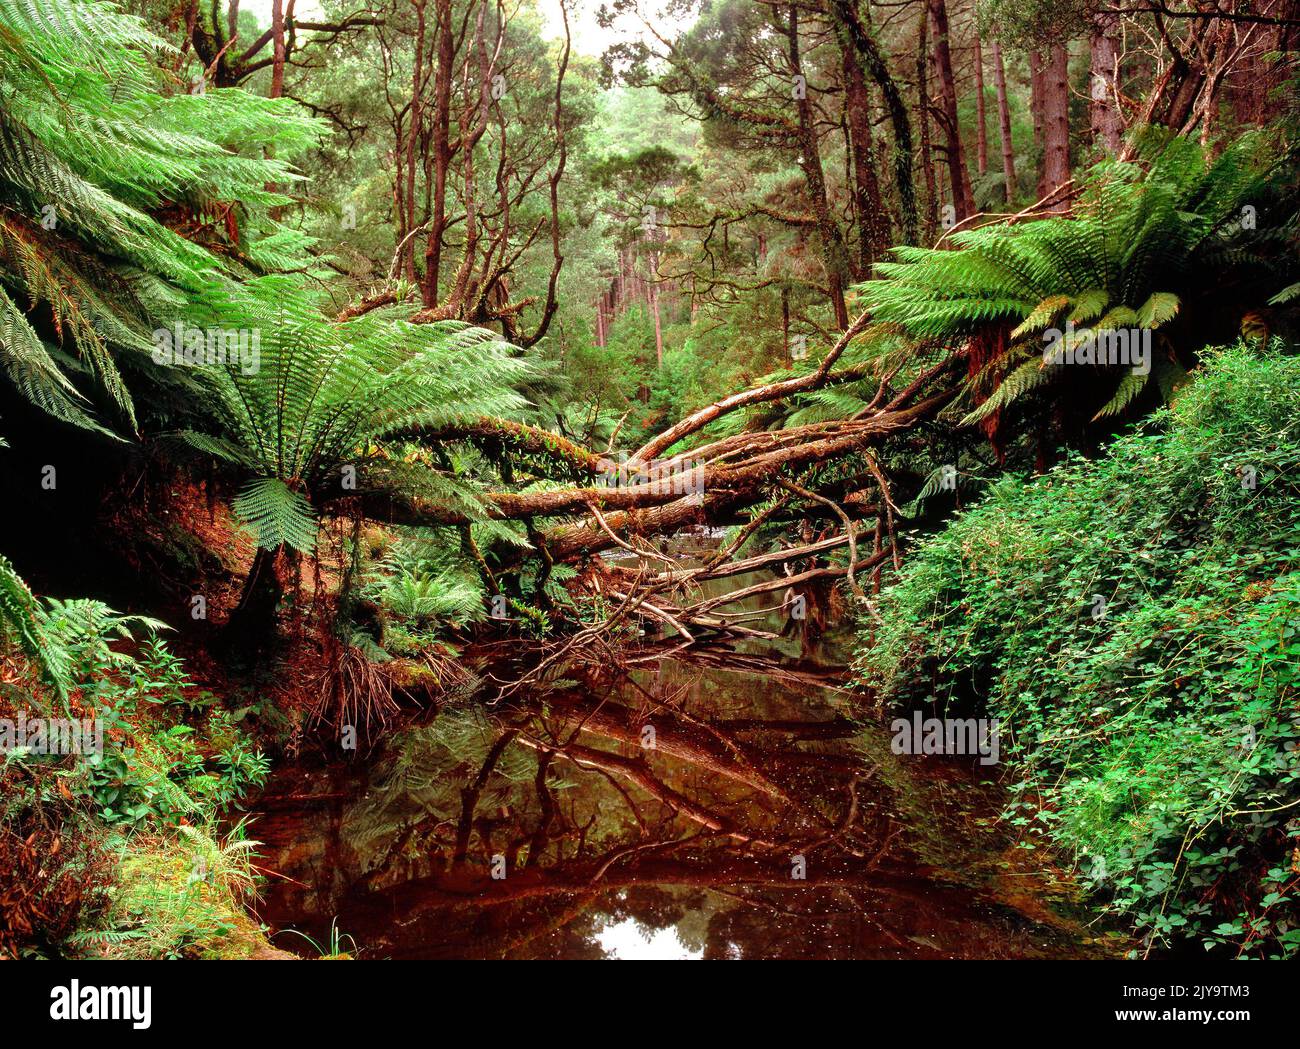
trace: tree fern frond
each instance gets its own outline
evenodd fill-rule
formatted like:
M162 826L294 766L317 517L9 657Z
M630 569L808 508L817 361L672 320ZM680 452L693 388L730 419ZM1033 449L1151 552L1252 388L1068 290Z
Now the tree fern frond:
M1130 371L1124 375L1110 400L1093 416L1093 421L1109 416L1118 414L1134 400L1146 386L1149 379L1149 374L1139 373Z
M310 504L303 495L290 489L285 483L277 478L262 478L249 482L234 501L232 507L237 517L253 530L259 548L273 550L286 546L304 553L309 553L314 549L317 531L317 519Z

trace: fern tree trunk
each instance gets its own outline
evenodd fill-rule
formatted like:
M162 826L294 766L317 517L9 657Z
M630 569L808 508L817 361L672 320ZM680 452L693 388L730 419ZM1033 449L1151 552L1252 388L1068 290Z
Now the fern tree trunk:
M257 654L267 649L275 638L277 624L277 611L284 592L276 569L283 547L270 550L259 547L241 592L239 601L228 619L224 634L225 647L232 653L245 654Z

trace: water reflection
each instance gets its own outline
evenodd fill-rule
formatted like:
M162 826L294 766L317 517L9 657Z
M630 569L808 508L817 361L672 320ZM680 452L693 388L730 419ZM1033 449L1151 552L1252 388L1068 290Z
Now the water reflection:
M334 916L370 957L764 958L777 957L1069 957L1087 952L1081 931L1044 904L1042 880L1016 867L1016 853L987 825L994 801L976 781L976 768L890 754L887 732L855 724L852 705L825 670L772 657L708 650L645 663L631 675L558 682L491 710L475 704L408 726L367 759L282 770L261 802L254 835L264 842L264 864L275 871L261 913L273 928L294 927L321 939Z

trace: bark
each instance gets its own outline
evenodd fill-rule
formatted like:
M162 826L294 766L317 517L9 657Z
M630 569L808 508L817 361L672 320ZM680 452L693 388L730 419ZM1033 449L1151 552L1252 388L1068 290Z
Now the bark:
M872 34L869 18L865 22L853 0L831 0L831 13L842 48L852 51L864 73L874 81L881 92L894 137L894 181L900 202L902 239L904 243L915 244L918 233L918 220L912 169L913 165L913 147L911 125L902 95Z
M980 35L977 28L974 35L974 54L977 110L977 170L980 175L986 174L988 169L988 161L987 120L982 45Z
M861 280L870 274L872 263L888 249L891 235L890 225L878 182L872 137L869 99L865 75L851 47L842 47L842 67L845 89L845 116L848 128L854 180L856 209L859 216L859 251L856 277Z
M1029 56L1031 99L1030 104L1035 147L1038 154L1037 198L1042 199L1046 194L1046 183L1044 171L1046 150L1045 141L1045 95L1046 89L1045 66L1042 52L1032 51Z
M551 220L552 266L548 281L546 299L541 318L536 329L531 335L512 340L524 349L533 346L545 336L558 308L557 290L559 277L564 260L561 248L559 188L565 172L568 153L563 118L563 87L571 53L571 34L565 0L560 0L559 7L562 17L564 32L564 42L556 77L553 124L557 143L558 157L556 165L549 179L549 191ZM656 325L658 325L658 305L656 300Z
M803 172L817 221L829 294L838 329L845 329L849 322L845 293L848 282L848 259L842 233L830 207L811 102L805 90L797 100L798 134ZM787 36L790 67L794 77L802 76L797 5L789 7Z
M272 24L271 28L273 43L272 77L270 92L270 97L277 98L283 96L284 67L286 58L284 8L283 0L272 0Z
M1010 205L1016 192L1015 161L1004 64L999 40L994 40L992 44L992 55L997 102L999 130L1005 186L1005 200Z
M657 368L662 369L663 363L663 341L659 286L657 281L652 274L652 280L648 288L651 309L653 317L656 352L656 362ZM657 256L652 253L650 257L650 264L653 270L657 270Z
M412 0L417 15L415 53L414 58L408 136L406 151L406 169L404 199L405 213L399 227L399 238L404 240L409 232L415 228L416 164L417 147L423 118L422 103L424 80L424 54L426 38L426 0ZM414 282L416 278L415 263L415 249L413 240L407 240L403 253L407 279Z
M929 8L934 36L934 54L939 85L948 165L956 217L959 221L974 213L973 197L966 165L958 115L956 92L949 39L949 25L945 0L929 0Z
M447 180L452 157L450 136L451 94L455 50L451 0L437 0L435 10L435 29L438 41L437 64L434 79L434 118L431 130L433 159L433 196L428 235L425 251L425 267L422 300L427 309L438 305L443 240L447 224Z
M1119 33L1119 15L1099 13L1093 16L1090 44L1089 110L1092 137L1094 149L1116 156L1120 152L1123 128L1122 119L1119 109L1117 86L1120 42Z
M920 124L921 156L922 173L927 197L925 236L927 242L933 241L937 222L937 213L939 205L933 161L929 114L931 106L928 85L929 47L928 43L929 27L929 13L927 5L920 11L916 59L917 105Z
M1068 51L1064 43L1051 46L1044 70L1044 194L1053 193L1070 180L1068 108L1069 104ZM1062 200L1052 205L1050 210L1061 212L1068 210L1068 202Z

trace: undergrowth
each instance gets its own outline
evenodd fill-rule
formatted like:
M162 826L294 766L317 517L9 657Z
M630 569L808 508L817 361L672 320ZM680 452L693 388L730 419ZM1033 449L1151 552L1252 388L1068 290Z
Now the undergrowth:
M1013 801L1004 817L1021 830L1025 849L1047 843L1076 857L1082 882L1138 933L1141 952L1194 945L1231 956L1279 958L1300 955L1300 702L1300 358L1236 347L1214 352L1181 398L1093 461L1076 458L1033 480L1005 478L978 505L923 542L864 629L861 677L888 705L982 711L1001 719L1003 751L1012 768Z

